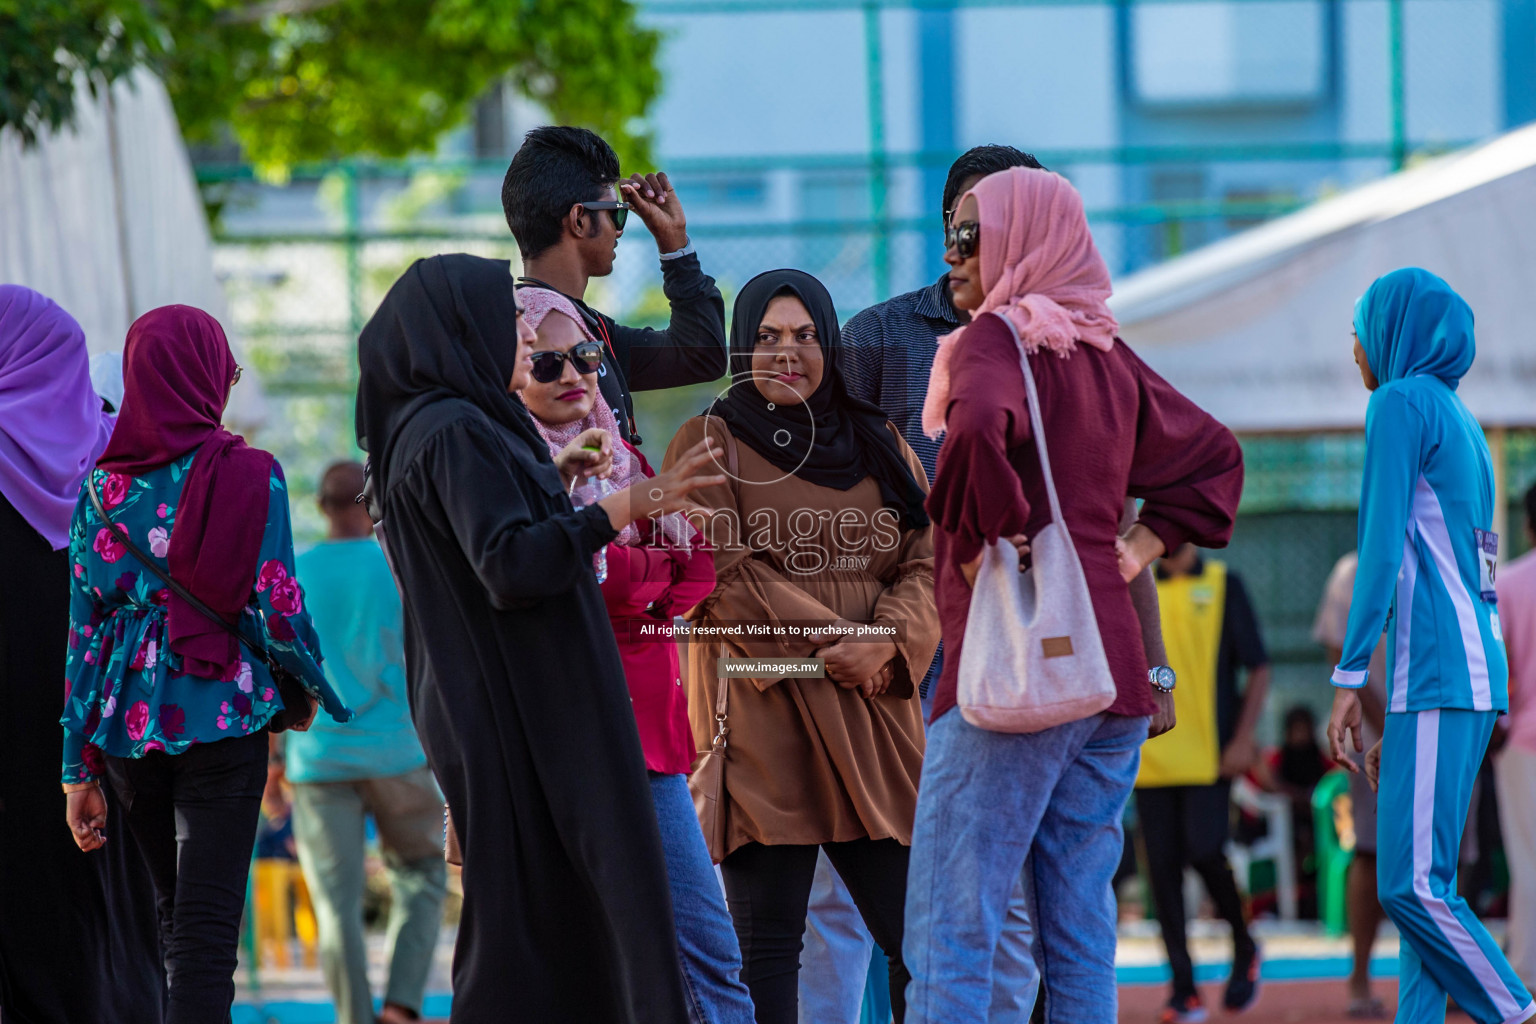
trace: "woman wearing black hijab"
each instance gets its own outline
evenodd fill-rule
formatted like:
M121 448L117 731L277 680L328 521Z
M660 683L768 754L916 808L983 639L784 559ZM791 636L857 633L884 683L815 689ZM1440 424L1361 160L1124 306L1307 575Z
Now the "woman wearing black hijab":
M724 766L724 837L715 846L743 956L743 968L760 1024L789 1024L797 1019L798 958L819 847L844 879L874 938L888 955L892 1004L900 1021L908 974L901 959L906 869L925 737L915 683L925 676L939 639L923 468L880 409L848 396L839 368L841 345L835 308L820 281L797 270L778 270L752 279L736 298L731 337L732 387L703 415L685 423L671 445L667 465L703 438L718 439L729 481L697 492L696 499L713 510L706 523L716 557L717 587L687 616L704 629L689 645L689 716L701 750L713 741L719 693L717 658L823 658L826 677L729 679L727 688L728 758Z
M507 262L451 254L418 261L398 280L360 336L359 444L372 454L375 492L404 601L408 679L413 717L431 765L448 799L462 852L465 898L454 964L453 1022L552 1021L655 1022L682 1024L686 1019L662 850L620 657L592 566L592 554L634 519L689 508L685 495L718 477L697 475L711 460L704 446L636 493L624 491L574 512L545 442L512 391L529 380L532 332L522 320Z

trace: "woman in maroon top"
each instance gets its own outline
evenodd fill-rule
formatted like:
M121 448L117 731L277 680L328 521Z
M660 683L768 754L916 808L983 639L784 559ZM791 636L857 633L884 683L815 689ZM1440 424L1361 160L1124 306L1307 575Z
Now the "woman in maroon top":
M909 873L905 952L912 978L908 1024L985 1022L990 1001L991 963L1012 889L1032 848L1048 1020L1110 1024L1117 1018L1114 966L1116 913L1110 883L1123 849L1121 814L1133 784L1150 717L1159 710L1127 585L1157 555L1186 541L1219 548L1229 539L1241 490L1242 454L1232 434L1158 377L1116 336L1107 270L1092 241L1079 196L1065 180L1046 171L1014 168L985 179L963 198L953 217L946 255L954 304L975 319L941 344L924 412L925 429L947 431L928 505L934 521L936 596L947 652L933 707ZM1022 550L1051 517L1030 425L1018 345L1029 354L1061 506L1085 574L1119 696L1105 713L1029 735L981 731L953 712L972 586L983 544L1009 539ZM1138 520L1122 540L1118 535L1126 495L1145 500Z
M691 1022L750 1024L754 1016L750 993L740 978L741 952L699 825L686 780L695 756L677 644L670 632L673 619L708 596L717 585L713 556L691 525L678 513L658 521L630 524L604 549L606 572L601 589L623 663L660 830ZM531 382L519 393L554 456L594 443L604 450L618 438L610 458L599 450L581 473L605 472L615 488L629 487L654 474L640 452L622 440L614 414L597 386L602 349L569 299L553 290L525 287L519 291L528 324L536 331Z

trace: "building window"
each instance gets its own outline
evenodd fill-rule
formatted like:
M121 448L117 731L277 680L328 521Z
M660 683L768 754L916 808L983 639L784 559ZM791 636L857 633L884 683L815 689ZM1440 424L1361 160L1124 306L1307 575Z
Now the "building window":
M1149 106L1231 106L1311 104L1324 98L1329 85L1329 17L1324 0L1248 0L1222 3L1205 0L1174 2L1135 0L1129 14L1129 81L1134 100Z
M685 196L690 209L697 207L725 208L746 206L761 207L767 200L767 183L763 175L715 175L707 177L673 178L674 187Z

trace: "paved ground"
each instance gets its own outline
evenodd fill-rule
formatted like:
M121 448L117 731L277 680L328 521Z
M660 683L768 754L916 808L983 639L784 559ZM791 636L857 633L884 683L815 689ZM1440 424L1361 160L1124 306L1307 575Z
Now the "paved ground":
M1350 967L1345 939L1322 936L1314 926L1261 925L1256 929L1265 950L1263 994L1257 1007L1239 1018L1212 1011L1211 1021L1235 1024L1345 1024L1346 997L1344 979ZM317 968L301 966L279 968L268 965L256 975L257 987L244 966L237 976L239 989L233 1024L333 1024L334 1014ZM1166 997L1166 963L1154 926L1138 923L1123 927L1117 951L1117 972L1120 982L1121 1024L1152 1024ZM1207 1007L1219 1007L1231 945L1223 927L1201 920L1192 925L1192 950ZM1388 926L1379 939L1372 964L1378 993L1389 1013L1395 1008L1397 938ZM445 928L430 983L426 1010L429 1018L447 1017L453 933ZM370 936L372 975L377 986L384 974L383 936Z
M1258 1005L1242 1016L1229 1016L1217 1010L1210 1013L1210 1021L1237 1024L1356 1024L1345 1016L1346 1002L1344 984L1338 980L1265 983ZM1120 992L1120 1024L1149 1024L1154 1021L1166 998L1166 991L1160 986L1139 986L1122 985ZM1389 1015L1396 1006L1396 980L1377 981L1377 995L1385 1003ZM1202 987L1202 995L1207 1007L1219 1007L1222 989L1218 983Z

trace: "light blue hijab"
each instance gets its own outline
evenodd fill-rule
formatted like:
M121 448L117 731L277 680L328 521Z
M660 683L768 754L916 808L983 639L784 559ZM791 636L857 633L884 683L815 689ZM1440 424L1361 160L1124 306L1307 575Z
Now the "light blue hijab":
M1453 390L1471 366L1475 357L1474 316L1469 304L1441 278L1420 268L1401 268L1378 278L1355 304L1354 326L1371 370L1380 384L1422 375L1436 376Z

